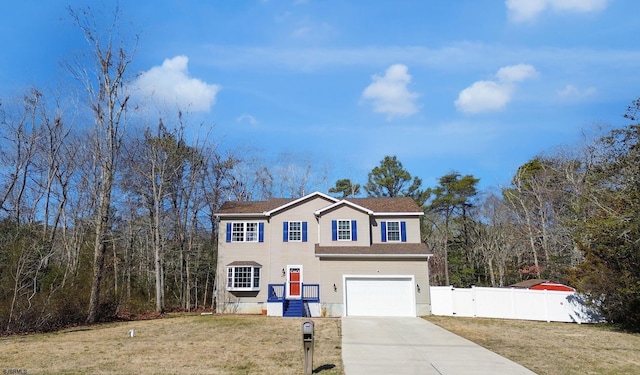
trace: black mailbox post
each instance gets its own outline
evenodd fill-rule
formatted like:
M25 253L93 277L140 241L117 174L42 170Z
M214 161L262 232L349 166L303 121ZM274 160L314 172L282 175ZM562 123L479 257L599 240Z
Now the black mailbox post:
M306 321L302 323L302 333L304 353L304 362L305 374L312 374L313 370L313 362L314 340L314 325L313 321Z

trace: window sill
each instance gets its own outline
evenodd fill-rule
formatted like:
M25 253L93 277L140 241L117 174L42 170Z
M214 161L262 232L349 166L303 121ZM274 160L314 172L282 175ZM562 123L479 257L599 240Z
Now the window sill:
M227 291L232 292L238 292L255 291L260 291L260 288L227 288Z

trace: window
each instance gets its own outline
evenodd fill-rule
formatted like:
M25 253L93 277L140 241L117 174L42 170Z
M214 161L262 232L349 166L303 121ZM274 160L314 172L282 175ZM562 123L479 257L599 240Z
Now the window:
M258 223L250 222L246 224L246 242L257 242L258 240Z
M288 240L291 241L301 241L302 239L302 223L300 222L289 222L289 233Z
M254 222L227 222L227 231L226 242L264 242L264 223Z
M261 267L254 265L239 265L235 266L227 266L227 289L231 291L256 291L260 290L260 275Z
M357 220L332 220L332 241L357 241Z
M292 221L288 222L284 221L283 224L283 242L307 242L307 222L303 221Z
M387 222L387 241L391 242L395 242L400 241L400 222Z
M406 223L405 221L381 221L381 242L407 242Z
M243 242L245 237L244 238L245 233L244 226L245 223L233 223L232 230L232 242Z
M343 240L348 241L346 240L351 240L351 221L349 220L338 220L338 241Z

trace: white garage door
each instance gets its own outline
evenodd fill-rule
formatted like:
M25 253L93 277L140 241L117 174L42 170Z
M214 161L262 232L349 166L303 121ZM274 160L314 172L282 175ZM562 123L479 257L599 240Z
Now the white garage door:
M346 316L416 316L415 296L414 285L414 276L366 276L358 275L348 276L344 276L345 293L344 300Z

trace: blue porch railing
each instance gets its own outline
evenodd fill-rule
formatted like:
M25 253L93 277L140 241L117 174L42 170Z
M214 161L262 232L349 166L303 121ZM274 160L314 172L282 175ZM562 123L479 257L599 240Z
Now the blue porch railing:
M302 284L302 293L301 298L303 301L312 302L319 302L320 300L319 289L319 284Z
M319 284L304 284L303 282L301 290L301 295L299 299L286 299L286 284L268 284L268 302L281 302L283 306L283 316L293 316L297 317L308 316L310 315L308 303L313 302L319 302L320 300Z
M281 302L284 300L285 292L285 284L269 284L268 287L268 302Z

